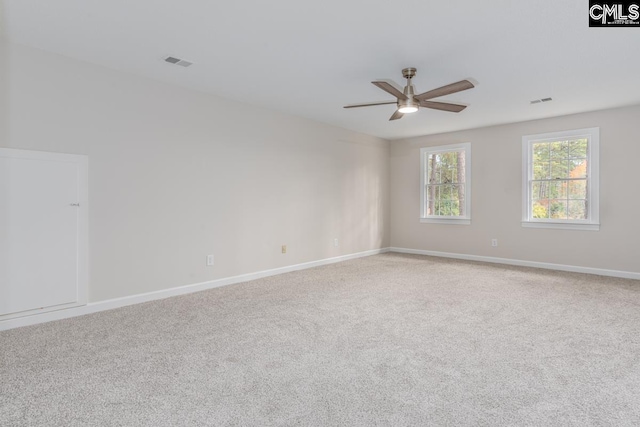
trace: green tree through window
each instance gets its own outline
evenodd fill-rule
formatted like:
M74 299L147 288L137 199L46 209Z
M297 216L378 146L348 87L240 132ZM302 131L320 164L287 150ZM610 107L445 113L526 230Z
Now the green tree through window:
M537 228L565 228L597 231L599 227L599 128L589 128L526 136L522 137L523 147L523 226Z
M545 142L536 142L532 144L533 158L533 178L530 183L532 200L532 218L569 219L584 220L588 217L587 202L588 204L587 189L588 140L584 137L579 139Z
M422 222L470 223L470 160L471 148L469 143L465 143L447 146L427 147L421 149L422 176L421 181L422 192L421 199L422 204L421 211Z
M465 151L451 151L442 153L430 153L428 159L428 192L427 215L450 216L465 216L465 211L464 201L465 195L464 187L465 179Z

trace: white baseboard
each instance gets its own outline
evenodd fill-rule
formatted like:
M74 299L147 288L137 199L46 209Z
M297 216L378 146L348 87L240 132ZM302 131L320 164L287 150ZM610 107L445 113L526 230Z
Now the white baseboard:
M344 261L357 258L389 252L389 248L377 249L304 263L251 273L194 284L177 287L146 293L91 303L83 306L64 309L4 320L0 320L0 331L47 322L69 318L102 311L166 298L244 282L285 273Z
M513 259L483 256L442 252L414 249L391 247L389 251L400 253L424 255L459 259L492 263L556 270L582 273L623 278L640 280L640 273L634 272L614 270L577 266L549 263Z
M538 262L513 259L413 249L393 247L372 250L330 258L288 266L194 284L141 294L91 303L83 306L64 309L4 320L0 320L0 331L79 316L122 307L171 297L239 283L290 272L388 252L424 255L501 264L565 271L640 280L640 273L624 271Z

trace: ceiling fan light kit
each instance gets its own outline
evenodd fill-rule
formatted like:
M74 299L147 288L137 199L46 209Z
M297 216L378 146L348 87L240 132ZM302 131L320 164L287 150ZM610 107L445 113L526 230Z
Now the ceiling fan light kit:
M373 84L388 93L396 97L396 101L373 102L369 103L348 105L343 108L354 108L378 105L397 104L397 110L389 120L396 120L402 118L404 114L413 113L418 111L420 107L428 108L451 112L459 112L465 109L467 105L428 101L431 99L447 95L473 88L474 86L470 81L464 80L441 87L421 94L415 95L415 91L412 80L416 73L416 68L409 67L402 70L403 77L408 81L402 92L399 90L394 83L386 81L372 81Z
M418 107L416 106L410 105L407 105L403 106L399 106L398 110L399 112L404 114L413 113L418 111Z

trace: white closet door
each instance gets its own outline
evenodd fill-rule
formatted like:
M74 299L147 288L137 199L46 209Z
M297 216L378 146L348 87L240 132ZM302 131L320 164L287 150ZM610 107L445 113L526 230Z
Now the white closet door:
M86 157L80 156L6 149L0 149L0 317L11 317L79 305L86 303L85 263L84 228L82 218L85 201L86 177Z

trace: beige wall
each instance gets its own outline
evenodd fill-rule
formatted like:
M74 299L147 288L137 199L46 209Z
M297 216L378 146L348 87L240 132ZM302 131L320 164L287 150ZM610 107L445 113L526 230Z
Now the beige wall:
M26 47L0 45L0 147L87 154L90 162L90 302L126 296L389 246L629 271L640 273L640 228L634 221L640 211L639 180L634 174L640 155L640 133L636 130L640 111L638 106L390 142L310 121L125 74ZM521 228L521 135L590 127L601 128L601 230L597 232ZM467 141L472 143L472 226L419 223L419 148ZM215 253L216 267L205 267L205 255ZM500 239L498 248L490 247L490 238ZM288 244L289 254L281 255L280 245ZM333 238L340 239L340 247L333 248Z
M129 75L22 46L9 45L0 50L0 147L5 147L89 155L90 286L89 297L91 302L163 289L389 246L389 143L384 140ZM215 254L216 267L205 267L206 254ZM282 244L289 246L287 255L280 254ZM334 237L340 240L339 248L333 246Z
M395 247L494 257L634 272L640 272L640 226L637 221L640 210L640 179L636 173L640 164L640 133L638 129L640 106L630 107L547 119L395 141L391 142L391 245ZM600 213L601 227L599 232L566 230L521 228L522 182L521 137L525 135L583 128L600 126ZM419 223L420 165L419 152L421 147L456 143L469 141L472 146L472 222L471 226L457 225L423 224ZM499 247L490 247L491 238L499 239Z

